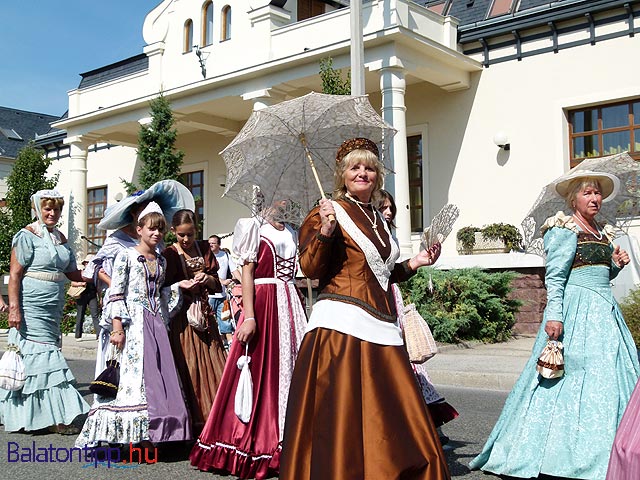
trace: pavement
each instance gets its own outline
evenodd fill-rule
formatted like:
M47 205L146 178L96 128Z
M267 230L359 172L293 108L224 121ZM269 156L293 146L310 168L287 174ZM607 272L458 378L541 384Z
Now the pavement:
M447 344L439 345L439 353L425 363L433 384L452 386L508 391L512 388L530 356L536 336L519 335L506 342L491 344L487 344L479 342L467 342L453 345ZM79 342L71 335L63 335L62 350L65 357L71 359L83 359L88 360L96 358L97 341L93 335L85 334ZM7 331L0 331L0 350L5 351L7 342Z

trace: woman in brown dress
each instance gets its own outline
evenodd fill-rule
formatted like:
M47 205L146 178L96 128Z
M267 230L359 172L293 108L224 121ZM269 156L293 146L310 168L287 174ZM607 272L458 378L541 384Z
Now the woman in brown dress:
M180 288L183 299L179 312L172 318L170 325L170 342L191 418L194 437L202 430L210 411L222 374L226 360L226 352L218 330L214 312L210 308L208 301L208 294L221 291L221 285L217 274L218 264L206 240L196 241L197 223L195 213L190 210L180 210L172 218L172 229L178 241L162 252L167 261L167 271L165 285L173 285L182 280L191 280L190 289ZM190 325L187 318L187 310L195 300L200 300L202 310L206 316L208 325L203 331L199 331Z
M309 278L318 279L320 292L303 339L293 374L286 417L280 476L281 480L317 479L352 480L369 478L438 480L451 478L435 427L419 390L404 346L391 287L392 283L408 279L418 267L434 264L440 253L440 244L398 264L399 248L374 205L382 184L382 166L378 159L378 147L368 139L356 138L343 143L336 156L336 187L332 201L324 200L308 215L299 232L300 265Z

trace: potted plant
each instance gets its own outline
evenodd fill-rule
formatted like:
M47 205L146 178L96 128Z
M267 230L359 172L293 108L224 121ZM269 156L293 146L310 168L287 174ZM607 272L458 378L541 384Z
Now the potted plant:
M523 246L521 233L515 226L503 223L493 223L480 228L470 226L461 228L456 234L458 253L463 254L494 253L507 253L513 250L521 250Z

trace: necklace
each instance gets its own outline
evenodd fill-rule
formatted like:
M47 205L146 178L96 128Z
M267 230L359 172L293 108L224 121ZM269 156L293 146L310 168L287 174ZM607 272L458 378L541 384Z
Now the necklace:
M597 227L597 222L596 225L596 231L594 231L593 227L589 226L586 225L580 218L575 215L573 215L573 217L580 225L585 231L592 234L593 236L599 240L602 240L603 236L603 232Z
M373 231L383 247L387 247L385 243L381 237L379 232L377 228L377 221L378 217L375 211L372 212L373 216L373 220L372 221L365 209L361 205L369 206L372 204L369 202L362 202L356 199L348 193L346 195L349 199L355 203L365 216L371 225Z

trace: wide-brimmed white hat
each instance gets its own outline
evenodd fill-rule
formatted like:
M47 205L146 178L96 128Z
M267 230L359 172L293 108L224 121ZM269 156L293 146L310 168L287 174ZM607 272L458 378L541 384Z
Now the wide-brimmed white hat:
M123 199L119 202L107 208L102 219L97 227L104 230L116 230L130 224L133 220L131 212L134 205L152 201L156 202L160 207L169 224L174 214L179 210L184 209L195 210L195 202L192 194L185 186L174 180L162 180L154 184L146 190L142 192L134 194Z
M571 182L577 179L581 179L592 178L597 180L600 186L603 202L606 202L614 198L618 193L620 186L620 181L618 177L612 174L604 172L599 172L587 170L576 170L569 172L555 181L555 190L560 196L565 197L568 195Z

